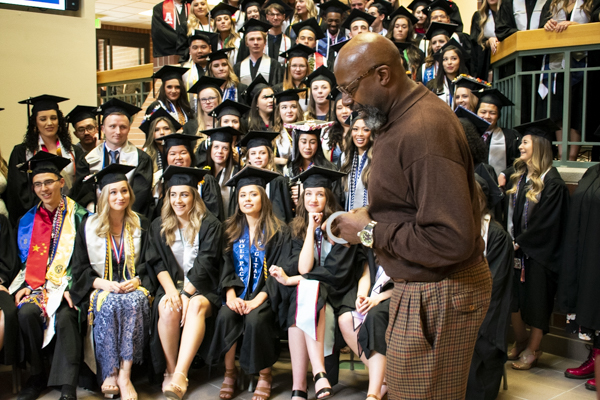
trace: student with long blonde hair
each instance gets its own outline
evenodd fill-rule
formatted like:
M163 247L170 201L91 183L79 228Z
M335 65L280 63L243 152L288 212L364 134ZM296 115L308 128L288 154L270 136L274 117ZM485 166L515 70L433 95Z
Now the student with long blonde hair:
M241 42L241 38L236 29L232 17L238 10L237 8L222 2L218 4L211 10L210 15L213 20L213 29L218 35L217 48L212 49L213 52L224 49L231 48L233 49L228 56L230 64L232 65L236 63L237 57Z
M514 161L514 172L510 177L511 188L508 192L513 209L513 216L507 227L513 238L515 253L514 299L512 313L512 324L517 342L507 356L512 360L519 360L512 363L512 369L526 370L536 365L541 353L539 349L543 335L549 331L549 322L553 308L561 262L562 246L569 202L569 192L559 173L552 165L552 147L551 142L555 136L556 126L551 120L547 119L524 124L514 128L524 135L519 149L522 156ZM527 334L526 325L530 325L530 335Z
M234 72L230 59L227 54L235 50L234 48L226 48L210 53L208 57L209 61L207 76L225 80L225 81L220 88L223 94L222 99L224 101L229 100L237 102L241 101L243 92L247 89L246 85L240 83L240 80Z

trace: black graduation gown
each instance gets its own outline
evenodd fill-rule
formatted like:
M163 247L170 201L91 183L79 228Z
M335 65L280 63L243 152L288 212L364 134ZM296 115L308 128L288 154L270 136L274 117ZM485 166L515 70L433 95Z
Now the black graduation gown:
M22 143L15 146L10 156L8 165L6 206L9 213L10 222L15 226L19 218L32 208L38 200L32 188L29 176L18 169L17 166L27 161L26 150L26 145ZM78 159L83 158L83 150L77 146L72 146L72 150L74 155L76 164ZM68 195L69 193L62 192Z
M491 299L489 308L479 331L472 359L468 381L466 399L483 400L491 400L496 399L502 378L505 363L507 359L507 348L506 337L509 324L512 281L514 260L514 252L511 237L498 223L492 220L489 226L486 248L486 256L492 276L493 282Z
M160 2L153 7L153 13L151 25L151 33L153 45L153 57L159 57L173 55L182 55L185 53L178 53L177 44L177 24L175 30L163 20L163 2ZM187 26L187 10L184 2L184 5L182 11L179 15L180 24ZM174 12L177 12L176 7Z
M600 330L600 310L596 302L600 277L598 262L600 258L600 247L597 243L598 237L598 222L600 218L600 165L595 165L586 171L572 197L565 238L561 273L559 283L558 305L561 310L568 313L576 313L576 321L578 325L595 330Z
M271 58L270 61L270 71L269 78L268 82L269 86L273 86L283 81L284 69L279 62L275 59ZM239 78L240 72L241 61L234 65L234 72ZM255 76L252 78L254 79L257 77Z
M11 365L17 361L21 361L20 356L18 359L19 328L17 314L14 297L4 291L0 291L0 308L4 315L4 346L0 353L0 363L7 365ZM0 214L0 278L3 282L3 286L8 289L18 271L17 266L16 243L12 228L8 220L4 215Z
M569 193L567 188L556 168L552 167L544 178L544 188L537 204L530 202L526 230L522 225L526 196L525 198L524 181L518 193L513 215L513 225L515 241L521 248L515 252L515 257L523 258L525 263L525 282L520 282L521 270L514 270L514 297L524 322L548 333L549 327L549 319L552 312L557 283L561 265L562 249L566 226L569 203ZM517 308L513 305L513 312Z
M279 359L279 330L277 324L277 311L279 307L280 297L277 281L267 273L267 278L262 274L255 290L246 296L248 300L254 299L260 292L266 292L269 296L265 302L247 315L243 316L238 315L225 305L220 309L217 316L215 333L213 337L208 358L210 362L214 363L221 359L231 347L243 335L242 343L238 345L240 366L247 374L257 374L260 370L270 367ZM265 246L265 254L267 271L274 264L285 268L291 254L291 243L289 229L283 226ZM226 300L226 292L228 288L235 288L238 297L243 292L244 284L238 276L233 261L233 255L231 250L224 252L220 278L220 290L222 302Z
M472 51L473 63L472 61L473 70L471 71L472 75L479 78L487 81L489 79L488 72L491 67L491 49L488 47L482 49L477 40L481 32L479 25L481 19L478 10L473 15L471 23L471 30L470 35L473 47ZM496 12L492 11L492 16L495 20L497 14ZM486 39L488 38L484 38L484 44Z
M87 244L85 228L89 219L86 219L80 226L77 233L73 255L71 260L73 281L70 293L73 302L78 305L83 312L82 317L87 318L87 312L89 304L89 297L93 290L93 283L96 278L103 278L103 276L99 277L93 269L89 258ZM143 286L152 294L155 290L153 283L149 276L145 262L145 256L147 248L149 220L140 214L141 236L140 254L135 267L136 275L140 277ZM113 276L120 276L116 272L119 265L113 254L110 255L113 257L112 263L113 267Z
M518 31L515 19L514 18L514 9L512 0L502 2L499 8L495 21L495 29L496 35L499 41L502 41ZM533 9L533 7L527 7L528 23L529 23ZM538 26L529 26L529 30L538 29ZM542 20L540 17L540 23ZM535 5L535 0L533 2Z
M212 317L207 319L205 337L199 351L205 359L214 329L214 319L221 305L221 299L218 292L220 267L222 251L221 247L222 229L221 224L213 214L208 213L203 220L198 235L198 254L187 276L196 289L197 293L207 298L212 307ZM160 217L152 222L148 238L148 245L146 255L146 261L148 274L156 289L152 309L152 317L150 337L150 349L153 367L156 374L162 373L166 367L164 354L157 327L159 316L158 308L161 300L165 294L165 290L157 279L158 274L164 271L168 272L174 284L184 279L180 271L178 263L170 248L166 243L164 237L160 232L162 221Z
M515 130L506 128L501 128L505 138L506 164L507 162L506 168L511 167L516 159L520 157L520 152L518 148L521 143L522 135ZM489 135L486 141L487 148L489 154L490 144L491 146L492 135Z
M288 179L283 176L278 176L269 183L269 190L268 195L272 205L274 215L284 223L287 224L294 218L293 209L293 205L291 198ZM236 209L237 205L237 195L230 199L230 209Z
M133 178L130 183L135 195L135 201L132 207L134 211L146 217L150 217L153 210L152 204L154 199L151 192L153 177L153 166L151 158L143 150L137 149L138 155L138 165L133 173ZM95 201L95 188L91 179L84 183L83 181L90 173L90 166L84 157L79 157L76 167L76 175L71 197L81 205L85 207L90 203Z

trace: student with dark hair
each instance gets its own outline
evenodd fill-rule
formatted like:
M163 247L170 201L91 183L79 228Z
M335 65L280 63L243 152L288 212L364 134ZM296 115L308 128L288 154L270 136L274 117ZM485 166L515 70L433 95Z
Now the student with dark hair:
M153 75L153 79L159 79L163 83L160 87L157 99L148 106L146 110L146 115L150 114L160 108L166 110L179 124L183 125L191 119L195 118L195 114L190 105L185 84L182 77L189 69L173 66L164 66Z
M438 61L440 65L436 78L434 80L427 83L427 87L452 108L454 92L454 85L453 81L461 74L468 74L468 69L466 63L464 49L452 39L448 43L444 45L436 55Z

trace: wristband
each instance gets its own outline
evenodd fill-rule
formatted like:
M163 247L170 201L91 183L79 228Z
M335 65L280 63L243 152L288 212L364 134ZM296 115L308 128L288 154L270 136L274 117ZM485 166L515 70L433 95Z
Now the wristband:
M180 294L185 296L189 299L191 299L193 295L189 293L182 289L180 293Z

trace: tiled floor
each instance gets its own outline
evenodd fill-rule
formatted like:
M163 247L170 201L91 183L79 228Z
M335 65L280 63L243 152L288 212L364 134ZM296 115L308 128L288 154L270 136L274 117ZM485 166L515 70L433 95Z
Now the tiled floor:
M508 379L508 390L500 390L498 400L548 400L552 399L565 400L592 400L596 398L595 393L584 388L585 380L574 380L565 378L563 373L566 368L579 365L579 361L570 360L547 354L543 354L537 367L529 371L513 371L507 363ZM340 374L340 382L335 388L335 398L342 400L365 400L368 379L366 370L342 370ZM186 399L194 400L199 399L218 399L218 392L223 377L218 373L214 373L209 379L206 369L192 370L190 377L190 387ZM291 393L291 367L288 361L275 364L272 400L289 400ZM17 397L11 394L11 375L10 370L0 368L0 400L13 400ZM137 384L140 399L164 399L158 386L154 387L146 384ZM81 400L103 399L101 394L79 389L77 397ZM55 390L49 390L39 399L48 400L54 400L59 398L60 394ZM251 400L252 393L245 391L237 393L236 400ZM314 399L314 386L310 384L309 399Z

